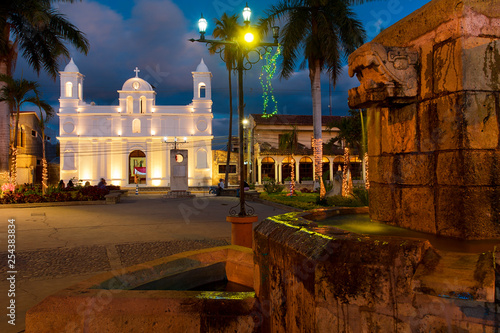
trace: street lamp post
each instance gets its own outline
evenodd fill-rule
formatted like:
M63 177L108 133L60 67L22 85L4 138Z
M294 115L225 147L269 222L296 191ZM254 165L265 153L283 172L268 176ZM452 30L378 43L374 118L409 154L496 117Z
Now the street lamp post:
M242 41L238 39L234 41L220 40L210 40L205 38L205 34L207 26L207 22L202 15L198 23L200 35L200 39L190 39L191 42L201 42L206 44L236 46L237 56L236 55L237 63L236 67L238 75L237 88L238 100L238 124L239 146L239 160L240 180L239 189L240 197L239 204L240 210L238 214L231 208L230 215L245 216L253 215L253 208L249 207L248 212L247 211L245 202L244 181L243 173L244 167L243 135L244 131L243 125L244 113L243 73L243 71L249 69L262 58L262 52L267 52L273 47L278 46L279 28L276 26L272 28L274 41L273 43L257 42L254 41L255 37L248 29L247 30ZM251 11L247 4L243 11L243 17L246 28L250 28L250 23ZM252 61L249 57L250 52L258 52L258 60Z

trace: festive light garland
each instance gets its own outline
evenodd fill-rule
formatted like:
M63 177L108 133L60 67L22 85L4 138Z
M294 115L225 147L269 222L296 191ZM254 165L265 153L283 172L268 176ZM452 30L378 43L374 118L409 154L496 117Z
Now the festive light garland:
M15 185L17 184L17 148L13 147L12 150L12 154L11 173L11 183Z
M364 154L365 166L365 178L366 176L365 188L368 190L370 186L369 179L369 162L368 153L366 153Z
M276 63L278 58L281 53L281 48L282 47L278 46L275 53L271 56L272 49L271 48L267 50L264 56L265 60L265 65L263 65L259 78L263 91L263 113L262 117L267 118L272 116L278 112L278 107L277 102L275 98L271 80L274 76L277 68ZM273 111L270 113L266 113L269 106L269 100L271 99L273 106ZM266 72L265 81L263 78Z
M45 192L48 187L48 166L47 162L45 158L43 158L42 161L42 190L44 194Z
M326 190L324 186L322 176L323 166L322 159L323 161L322 151L322 147L323 143L322 139L316 139L312 138L312 145L314 157L314 162L316 181L317 179L320 184L320 198L324 198L326 194Z
M342 192L342 196L347 196L350 194L349 191L348 172L348 170L350 166L350 160L349 148L346 147L344 150L344 162L343 177Z

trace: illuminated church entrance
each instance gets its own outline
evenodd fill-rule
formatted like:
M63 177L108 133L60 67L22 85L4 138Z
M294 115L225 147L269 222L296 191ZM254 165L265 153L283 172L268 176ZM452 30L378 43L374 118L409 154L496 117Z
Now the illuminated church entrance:
M135 150L130 153L129 158L129 184L135 184L137 179L137 184L146 184L146 157L145 153L139 150Z

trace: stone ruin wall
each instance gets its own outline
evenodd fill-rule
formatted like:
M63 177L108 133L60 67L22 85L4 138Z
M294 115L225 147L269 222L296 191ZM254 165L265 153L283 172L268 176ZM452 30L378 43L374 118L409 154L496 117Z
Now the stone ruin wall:
M421 231L465 239L500 238L500 41L500 3L496 1L459 1L446 0L431 2L401 21L385 30L371 42L364 45L349 57L350 76L357 75L361 85L349 92L350 108L368 108L368 142L370 189L370 213L373 220Z
M441 266L437 268L436 263L446 261L439 257L427 241L394 237L369 237L348 233L338 229L309 227L307 222L288 214L278 217L268 218L257 227L254 235L255 291L259 300L260 313L257 319L260 332L368 332L372 333L409 332L496 332L495 328L500 327L500 310L494 296L495 282L494 263L491 253L487 257L476 256L478 262L472 265L474 271L461 274L487 277L477 279L467 288L463 278L452 278L441 272L454 268ZM500 251L494 256L499 259Z

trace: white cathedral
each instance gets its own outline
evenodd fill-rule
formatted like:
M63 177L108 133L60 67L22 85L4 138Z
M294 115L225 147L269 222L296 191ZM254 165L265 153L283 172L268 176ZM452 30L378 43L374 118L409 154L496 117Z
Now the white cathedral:
M137 183L141 186L170 186L170 150L175 148L188 150L187 174L189 186L202 186L211 185L212 148L212 125L211 74L203 60L192 73L194 95L191 104L183 106L161 106L155 104L155 92L150 84L138 76L139 70L135 69L135 77L128 79L118 91L120 104L111 106L88 104L83 101L83 76L72 59L60 74L61 90L59 114L60 124L59 140L60 144L60 178L67 182L74 177L79 180L96 185L102 177L109 183L124 187L133 186Z

